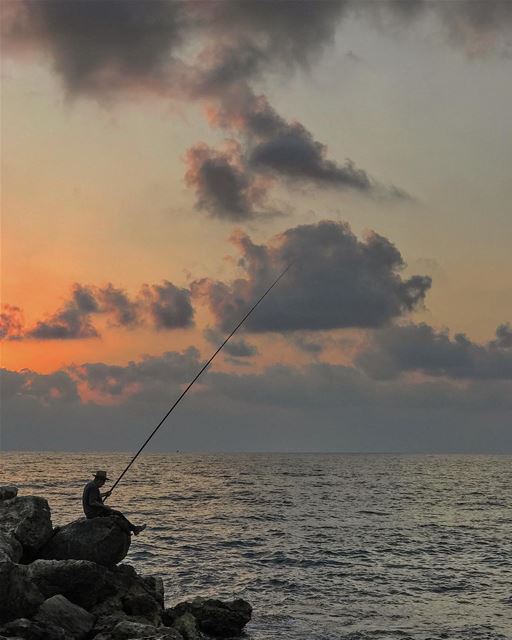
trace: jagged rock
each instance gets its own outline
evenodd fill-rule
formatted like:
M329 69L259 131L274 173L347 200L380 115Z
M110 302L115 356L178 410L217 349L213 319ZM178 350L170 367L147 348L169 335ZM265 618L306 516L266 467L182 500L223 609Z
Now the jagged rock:
M0 633L4 634L11 638L14 636L28 640L67 640L66 633L62 627L48 626L24 618L20 618L6 624L0 629Z
M97 613L95 609L95 615L96 619L93 631L96 634L106 634L110 635L110 633L118 623L128 620L128 616L123 611L115 610L110 613Z
M18 618L30 618L37 610L40 605L45 599L35 584L30 580L26 566L14 563L9 560L4 560L0 562L0 623L8 622Z
M127 554L130 546L131 538L129 534L122 529L116 516L88 519L82 518L60 528L44 548L40 551L39 557L45 559L66 560L64 559L87 560L106 566L114 566L123 560Z
M23 548L14 536L0 530L0 560L9 560L17 563L23 556Z
M173 628L177 630L185 640L203 640L204 636L198 629L195 617L191 613L187 612L174 619Z
M129 640L134 638L152 640L183 640L183 636L178 631L164 627L157 627L150 625L127 621L122 621L111 631L111 636L113 640Z
M44 601L34 619L39 622L50 627L55 626L61 626L69 636L78 640L85 639L94 626L94 616L89 613L84 609L72 603L62 595L56 595Z
M0 486L0 501L8 499L11 499L17 496L18 490L18 488L14 486L8 485L4 486Z
M105 567L89 561L79 560L37 560L28 565L28 575L46 599L60 593L73 603L85 608L89 609L106 598L116 594L117 590L115 575Z
M252 608L249 603L241 599L228 602L212 599L197 598L192 601L181 603L170 609L165 610L163 618L164 624L176 627L176 621L185 614L189 613L196 619L199 630L213 637L223 638L240 635L244 626L251 620ZM177 627L182 633L181 629Z
M0 531L5 535L14 537L23 546L24 560L31 560L41 547L50 539L53 534L50 511L48 503L45 499L33 496L23 496L0 501Z
M163 608L164 604L164 586L163 579L159 576L151 576L141 576L142 579L147 586L150 592L153 596L159 603Z

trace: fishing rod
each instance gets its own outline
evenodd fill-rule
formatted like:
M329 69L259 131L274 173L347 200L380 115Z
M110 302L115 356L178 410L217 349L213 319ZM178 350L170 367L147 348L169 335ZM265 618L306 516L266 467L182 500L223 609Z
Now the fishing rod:
M118 478L104 499L105 501L115 488L149 442L196 381L212 362L217 355L251 314L262 301L278 283L292 266L293 262L290 262L277 278L265 292L250 309L231 332L206 363L199 371L163 417L142 445Z

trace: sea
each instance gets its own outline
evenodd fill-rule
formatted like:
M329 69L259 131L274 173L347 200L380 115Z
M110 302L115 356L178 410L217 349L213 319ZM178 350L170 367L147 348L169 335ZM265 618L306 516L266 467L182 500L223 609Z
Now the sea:
M142 573L163 576L167 606L198 596L226 599L243 598L251 602L254 612L244 638L251 640L512 640L512 456L484 455L250 454L172 454L142 454L130 469L109 499L109 504L125 513L136 524L147 522L147 530L133 539L126 561ZM41 495L49 500L54 525L62 525L81 516L81 490L96 469L106 469L115 480L132 457L127 453L4 453L0 455L0 484L17 484L20 495Z

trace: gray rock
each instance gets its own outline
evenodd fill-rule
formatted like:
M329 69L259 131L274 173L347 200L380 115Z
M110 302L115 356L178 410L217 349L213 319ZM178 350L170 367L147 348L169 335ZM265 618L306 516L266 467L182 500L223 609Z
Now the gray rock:
M10 485L5 485L7 486L0 486L0 501L2 500L11 499L17 496L18 490L18 488L14 486Z
M22 545L26 561L32 559L41 547L50 539L53 534L50 511L48 503L45 499L33 496L24 496L0 501L0 531L5 535L14 537Z
M26 566L17 564L9 560L0 560L0 624L14 620L18 618L30 618L37 610L40 605L45 599L35 584L30 580Z
M28 576L46 598L59 594L63 595L72 602L86 609L90 609L98 603L111 596L115 595L118 591L115 574L106 568L93 562L81 560L36 560L27 567Z
M203 640L204 638L203 634L199 631L195 617L191 613L187 612L179 616L174 621L173 628L186 640Z
M78 640L85 639L94 626L94 616L89 613L84 609L72 603L62 595L56 595L44 601L34 619L36 621L48 626L61 626L69 636Z
M3 532L0 531L0 560L9 560L17 563L23 556L23 548L14 535Z
M154 638L161 632L160 636L165 637L164 634L168 631L165 627L160 629L152 625L143 624L129 621L124 621L117 624L111 633L114 640L126 640L134 638Z
M147 586L150 592L153 596L163 607L164 605L164 598L165 596L163 579L158 576L154 576L141 576L143 581Z
M119 623L128 620L128 616L121 610L114 609L108 613L98 613L99 609L97 607L94 611L96 618L93 632L96 634L102 633L109 634L115 627Z
M9 637L16 636L28 640L68 640L65 631L60 627L43 625L25 618L20 618L6 624L0 629L0 633L4 634Z
M118 622L126 620L158 626L162 623L163 606L160 601L159 590L155 591L155 583L151 580L138 575L131 566L123 564L106 571L108 583L113 585L113 592L107 597L102 598L90 610L96 617L95 629L99 632L110 632Z
M165 610L163 618L164 624L175 627L186 636L177 625L177 620L186 614L190 614L196 619L199 630L211 636L218 638L225 638L240 635L244 626L251 620L252 608L249 603L241 599L228 602L212 599L197 598L191 601L181 603L170 609Z
M105 566L113 566L122 561L128 552L131 540L130 535L122 529L117 518L113 516L89 519L82 518L60 528L41 551L39 557L45 559L66 560L64 559L87 560Z

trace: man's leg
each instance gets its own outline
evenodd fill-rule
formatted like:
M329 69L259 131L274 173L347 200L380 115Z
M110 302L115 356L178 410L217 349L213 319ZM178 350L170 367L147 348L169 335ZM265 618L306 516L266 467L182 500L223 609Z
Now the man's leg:
M136 535L142 531L147 525L138 526L134 525L119 511L115 510L111 510L110 514L115 515L118 519L121 526L126 532L132 532Z

